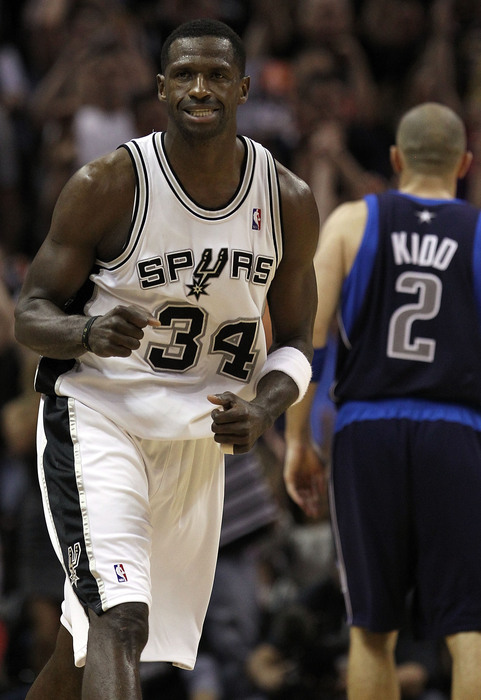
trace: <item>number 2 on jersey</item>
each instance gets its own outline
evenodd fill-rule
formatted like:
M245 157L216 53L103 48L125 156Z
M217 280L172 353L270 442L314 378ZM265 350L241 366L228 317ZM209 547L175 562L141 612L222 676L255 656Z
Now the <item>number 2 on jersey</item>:
M390 320L387 347L387 356L394 358L426 362L432 362L434 358L436 343L435 339L416 336L412 338L412 328L415 321L433 319L438 313L440 308L442 292L442 282L435 274L410 271L401 274L396 281L396 291L419 296L417 302L400 306L392 315Z

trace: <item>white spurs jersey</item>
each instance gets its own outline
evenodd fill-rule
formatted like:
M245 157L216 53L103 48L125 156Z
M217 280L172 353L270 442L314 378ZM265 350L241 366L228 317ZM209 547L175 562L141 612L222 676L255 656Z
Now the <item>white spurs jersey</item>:
M208 394L229 390L248 400L254 397L256 380L266 358L266 345L262 319L268 290L282 255L282 241L278 176L272 155L262 146L242 136L246 151L245 163L237 192L225 207L215 210L202 208L188 196L170 166L165 150L163 133L154 133L123 145L130 152L137 179L133 216L129 241L120 256L109 262L98 260L90 277L94 289L82 309L89 315L103 315L117 305L139 305L162 322L159 328L147 326L139 349L126 358L115 357L101 358L90 352L83 355L61 374L61 363L48 359L50 378L55 393L74 397L105 414L132 434L140 437L171 440L206 437L210 434L212 404L206 399Z

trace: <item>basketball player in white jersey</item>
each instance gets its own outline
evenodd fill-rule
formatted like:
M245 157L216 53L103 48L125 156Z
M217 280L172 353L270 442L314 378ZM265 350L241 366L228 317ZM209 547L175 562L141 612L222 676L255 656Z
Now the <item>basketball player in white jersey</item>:
M262 146L236 134L236 109L247 100L250 79L245 76L245 52L239 37L221 22L198 20L179 27L164 43L157 95L167 106L168 129L133 141L81 169L66 185L55 208L50 231L31 266L17 306L16 338L42 355L35 383L43 397L38 430L39 476L50 535L66 574L65 597L56 651L28 693L29 700L140 699L139 661L165 661L192 669L212 584L218 545L223 496L223 452L245 453L286 408L303 396L311 377L312 331L316 305L316 287L312 261L318 239L318 213L308 186L276 162ZM267 356L262 317L268 300L274 342Z

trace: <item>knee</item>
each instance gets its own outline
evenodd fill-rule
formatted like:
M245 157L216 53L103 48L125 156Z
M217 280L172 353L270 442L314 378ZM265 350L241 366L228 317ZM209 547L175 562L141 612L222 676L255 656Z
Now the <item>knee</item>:
M101 640L110 639L122 648L131 650L140 654L148 640L148 606L143 603L123 603L112 608L98 616L90 610L90 630Z
M386 633L376 633L360 627L352 627L350 631L350 641L352 646L357 645L369 650L373 653L383 655L392 655L396 647L398 632L394 631Z
M478 667L481 660L481 632L475 631L470 631L466 632L460 632L446 637L445 640L452 659L455 663L461 659L474 658Z

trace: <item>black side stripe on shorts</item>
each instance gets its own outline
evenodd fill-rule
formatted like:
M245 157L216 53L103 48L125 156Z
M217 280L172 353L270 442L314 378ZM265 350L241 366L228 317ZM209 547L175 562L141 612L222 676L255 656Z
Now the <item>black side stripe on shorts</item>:
M47 441L43 456L43 466L50 508L58 539L61 547L64 565L75 592L84 608L91 608L99 615L103 610L97 582L90 569L85 537L76 471L74 444L71 430L68 397L46 396L44 400L44 409L43 416L45 433Z

